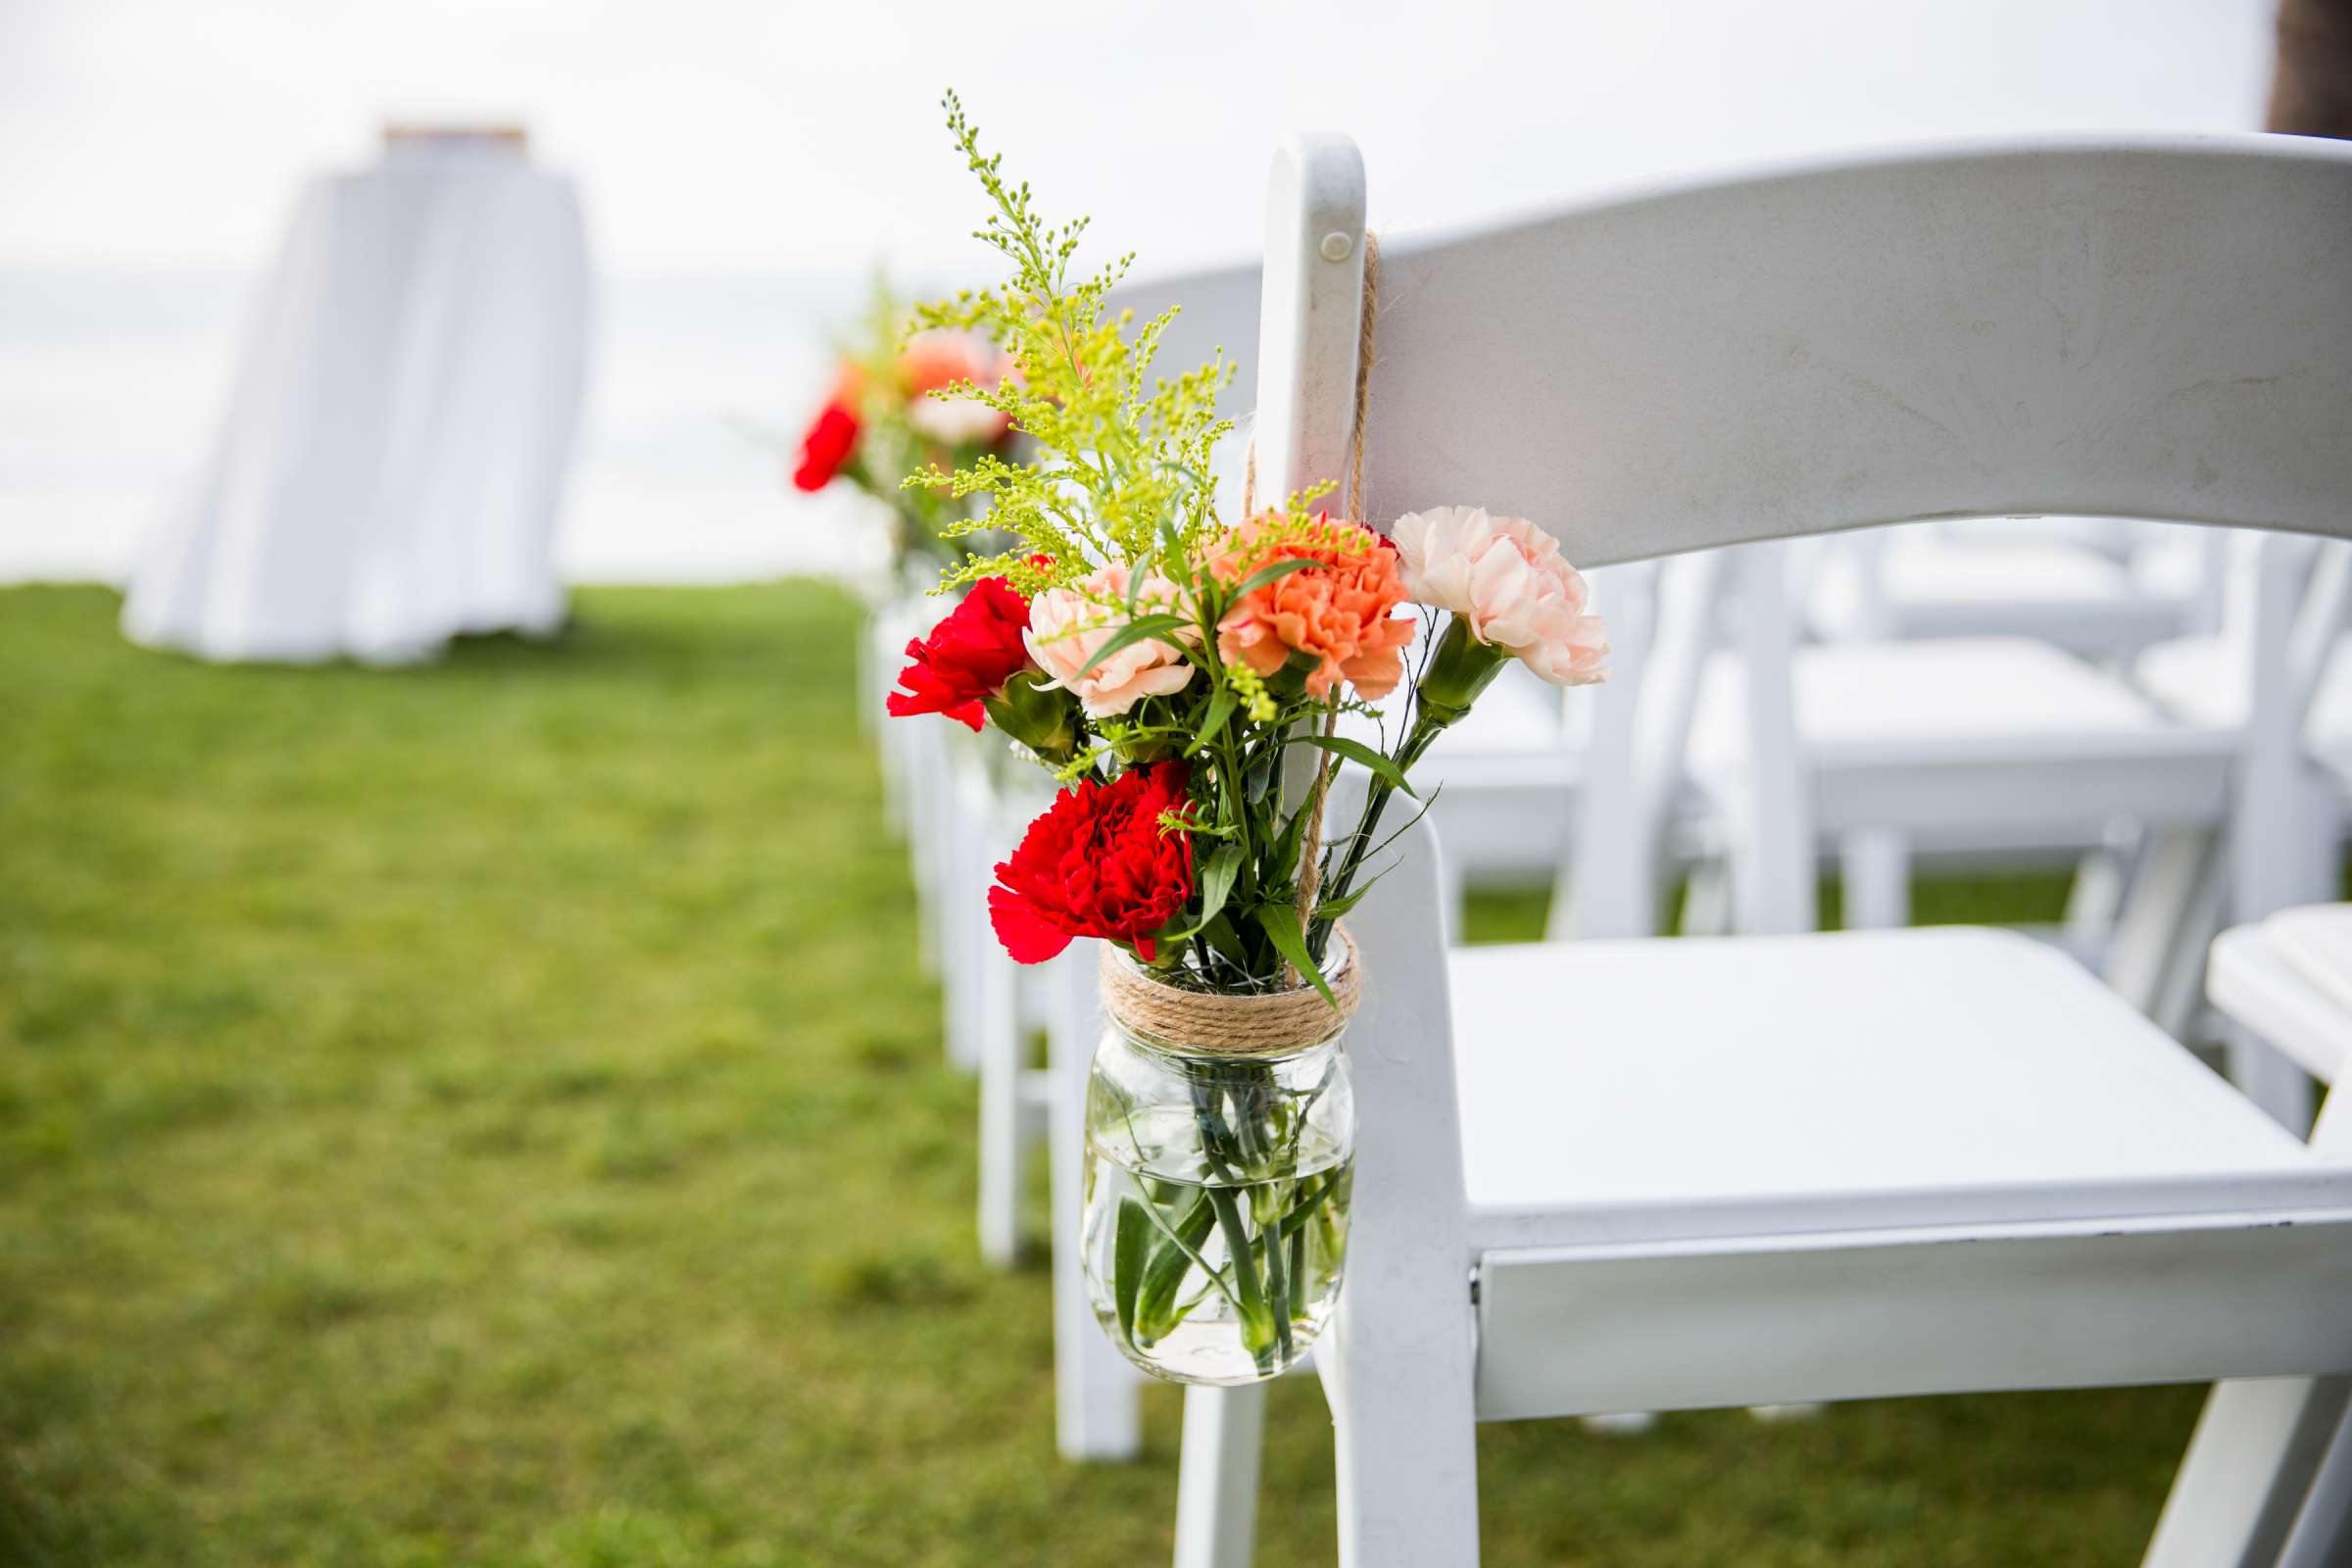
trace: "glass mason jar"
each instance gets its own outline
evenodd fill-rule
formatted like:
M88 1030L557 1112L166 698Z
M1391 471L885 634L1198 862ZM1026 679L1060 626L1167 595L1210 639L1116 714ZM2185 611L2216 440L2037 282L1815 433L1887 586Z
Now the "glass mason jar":
M1276 1376L1297 1362L1328 1323L1342 1281L1348 1226L1354 1130L1344 1020L1325 1011L1326 1034L1305 1043L1239 1048L1164 1038L1120 1020L1106 1004L1106 1026L1092 1067L1086 1118L1084 1257L1092 1307L1125 1356L1154 1376L1181 1383L1239 1385Z

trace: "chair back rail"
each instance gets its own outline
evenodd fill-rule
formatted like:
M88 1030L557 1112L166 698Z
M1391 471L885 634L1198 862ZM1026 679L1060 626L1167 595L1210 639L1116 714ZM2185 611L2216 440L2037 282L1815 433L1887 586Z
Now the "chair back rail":
M1554 521L1571 558L1588 566L1709 547L1948 515L2083 514L2352 534L2352 145L2278 137L2098 135L1928 154L1910 150L1657 188L1476 227L1386 237L1379 287L1379 359L1371 399L1368 487L1382 515L1460 501Z
M1148 275L1123 282L1108 296L1111 309L1133 311L1138 323L1175 310L1162 334L1153 364L1156 373L1172 378L1221 355L1235 369L1235 385L1242 399L1254 395L1257 336L1260 313L1260 269L1254 261L1175 274Z

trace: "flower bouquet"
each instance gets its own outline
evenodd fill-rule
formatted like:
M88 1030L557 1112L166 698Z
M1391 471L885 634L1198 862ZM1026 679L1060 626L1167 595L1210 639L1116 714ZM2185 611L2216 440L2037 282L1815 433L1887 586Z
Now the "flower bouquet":
M1009 549L966 558L947 578L971 590L910 656L887 710L994 727L1056 777L1061 791L996 871L989 915L1006 952L1024 964L1054 959L1077 937L1099 940L1106 1027L1088 1091L1085 1262L1097 1313L1124 1354L1174 1381L1232 1384L1273 1376L1297 1360L1328 1320L1344 1274L1354 1138L1343 1033L1365 978L1343 920L1372 885L1396 797L1412 795L1411 768L1514 657L1558 685L1600 679L1607 646L1582 578L1533 523L1459 507L1397 517L1387 535L1321 507L1328 483L1226 522L1208 478L1211 447L1230 427L1215 404L1232 371L1219 361L1165 379L1150 373L1166 316L1138 325L1103 305L1122 269L1071 275L1084 222L1048 227L1024 186L1007 185L951 94L948 124L995 208L980 235L1012 263L1012 281L919 309L924 328L981 334L1003 349L1011 369L992 383L969 377L936 394L990 409L1028 439L1029 462L985 453L959 467L929 466L907 483L957 500L983 494ZM1335 770L1353 765L1371 775L1354 821L1325 821Z
M984 335L955 330L916 330L909 313L880 281L858 338L843 354L826 400L809 423L793 458L792 482L801 492L819 492L837 479L853 484L891 509L893 564L901 577L953 565L962 555L946 531L971 514L968 503L928 486L906 484L909 476L937 466L957 466L1006 445L1011 427L1004 413L982 402L933 395L955 386L994 387L1003 378L1006 362Z

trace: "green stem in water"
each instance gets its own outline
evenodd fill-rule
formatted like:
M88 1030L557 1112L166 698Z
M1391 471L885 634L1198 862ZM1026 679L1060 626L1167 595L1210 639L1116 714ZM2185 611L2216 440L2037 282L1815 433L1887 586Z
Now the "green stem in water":
M1266 1290L1278 1355L1285 1362L1293 1355L1292 1292L1280 1233L1279 1198L1268 1204L1275 1211L1259 1226L1258 1245L1263 1263Z
M1294 1293L1300 1290L1304 1261L1305 1228L1301 1225L1291 1229L1288 1234L1289 1275ZM1278 1235L1277 1246L1283 1245Z
M1296 1200L1277 1225L1278 1235L1287 1238L1301 1233L1307 1223L1339 1183L1336 1169L1322 1176L1314 1186Z
M1416 688L1413 722L1393 760L1398 773L1408 773L1441 733L1464 717L1511 657L1507 652L1476 640L1467 619L1457 614L1451 619ZM1364 814L1336 874L1326 880L1325 900L1336 901L1347 898L1377 837L1377 829L1395 786L1376 778L1368 795ZM1309 952L1320 966L1335 920L1316 919L1307 932Z
M1242 1315L1243 1341L1261 1370L1271 1370L1275 1339L1262 1285L1252 1259L1255 1250L1232 1190L1224 1188L1205 1189L1224 1236L1240 1298L1236 1303Z
M1215 1222L1213 1208L1198 1191L1193 1191L1190 1202L1166 1228L1168 1235L1146 1263L1135 1305L1136 1342L1146 1348L1163 1338L1191 1309L1176 1305L1176 1295ZM1225 1291L1224 1282L1200 1259L1200 1266L1211 1275L1216 1290Z
M1224 1294L1237 1309L1247 1314L1250 1309L1250 1300L1256 1293L1253 1280L1244 1273L1242 1295L1236 1298L1233 1288L1226 1285L1221 1275L1193 1245L1186 1242L1159 1212L1156 1204L1148 1201L1143 1205L1152 1220L1190 1262L1198 1266L1211 1284ZM1220 1208L1217 1212L1220 1220L1224 1214ZM1261 1297L1259 1310L1263 1311ZM1216 1190L1210 1190L1213 1199Z

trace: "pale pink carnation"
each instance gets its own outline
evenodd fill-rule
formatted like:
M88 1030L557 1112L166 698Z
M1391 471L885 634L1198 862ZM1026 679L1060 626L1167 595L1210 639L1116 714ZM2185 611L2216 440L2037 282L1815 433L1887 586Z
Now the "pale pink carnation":
M1607 674L1608 646L1602 618L1585 612L1590 594L1585 580L1561 555L1557 540L1525 518L1492 515L1480 508L1450 507L1400 516L1392 528L1407 592L1415 602L1446 610L1466 619L1479 641L1509 651L1544 680L1562 686L1595 683Z
M1129 644L1081 676L1090 658L1122 627L1131 569L1122 564L1102 568L1072 585L1047 590L1033 600L1025 642L1032 658L1052 678L1047 684L1072 691L1090 718L1123 715L1145 697L1172 694L1187 685L1195 670L1182 652L1168 643L1150 638ZM1176 609L1176 588L1162 575L1148 573L1137 600L1139 609L1158 613Z

